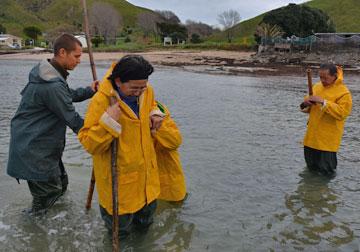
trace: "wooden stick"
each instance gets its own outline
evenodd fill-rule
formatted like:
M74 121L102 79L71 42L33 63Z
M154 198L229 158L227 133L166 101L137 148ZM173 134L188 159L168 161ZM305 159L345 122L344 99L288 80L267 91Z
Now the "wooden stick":
M113 251L119 251L119 226L118 205L118 183L117 162L118 140L119 139L114 139L111 144L111 161L112 183L112 198L113 212L112 217L113 215L112 230L113 234L112 239Z
M112 230L113 234L112 238L113 252L118 252L119 250L119 226L118 205L118 173L117 168L118 168L117 164L118 148L118 141L120 141L116 138L112 141L111 146L111 163L112 185L112 204L113 208L112 221ZM110 100L110 104L113 105L117 103L118 103L115 97L111 97Z
M97 80L97 77L95 65L93 57L90 34L89 27L88 16L87 9L86 0L82 0L83 9L84 21L85 36L86 38L87 46L90 62L93 78L94 81Z
M90 182L89 186L87 199L86 204L86 210L89 210L91 208L91 204L94 190L95 182L94 169L92 169L92 173Z
M118 143L118 139L114 139L111 144L111 161L112 183L112 197L113 211L112 218L113 216L112 231L112 247L114 252L119 252L119 227L118 204L118 187L117 164L117 157ZM86 38L91 67L93 78L93 80L97 80L96 70L95 67L91 45L89 27L88 16L87 11L86 0L82 0L83 7L84 13L84 22ZM87 209L91 208L91 203L95 184L94 169L92 169L92 175L88 193L86 208Z
M308 92L309 96L312 96L313 95L312 82L312 71L309 67L307 70L308 84Z
M95 67L92 50L90 37L88 17L87 10L86 0L82 0L83 9L84 21L84 27L87 44L91 68L92 72L93 80L97 80L96 68ZM94 169L92 169L91 181L89 186L87 199L86 206L85 206L88 211L91 207L91 205L95 184Z

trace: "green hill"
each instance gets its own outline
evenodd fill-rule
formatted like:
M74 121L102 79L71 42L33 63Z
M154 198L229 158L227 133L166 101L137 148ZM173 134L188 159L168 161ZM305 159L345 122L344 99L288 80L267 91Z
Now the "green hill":
M360 10L360 0L315 0L303 3L311 7L320 9L326 12L330 17L334 23L336 27L336 32L360 32L360 20L359 16ZM255 33L256 27L261 21L263 17L266 13L260 15L248 20L244 21L237 25L234 29L235 39L234 37L234 42L238 42L242 43L246 37L248 41L253 41L253 34ZM215 35L211 37L211 41L226 41L226 36L224 32Z
M81 25L83 21L81 1L79 0L1 0L0 17L0 22L7 30L7 32L15 35L22 36L23 34L22 29L27 26L38 26L43 32L61 26L68 25L80 29ZM89 11L91 9L91 5L95 2L107 3L113 6L121 15L125 26L134 26L139 13L150 10L132 5L125 0L88 0L87 2Z
M360 14L360 0L314 0L306 3L308 6L320 9L324 11L328 14L335 24L337 32L360 32L360 20L359 16Z

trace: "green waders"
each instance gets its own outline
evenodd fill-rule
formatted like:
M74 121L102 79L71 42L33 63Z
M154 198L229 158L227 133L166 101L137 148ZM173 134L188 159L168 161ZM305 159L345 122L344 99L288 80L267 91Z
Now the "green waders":
M149 226L153 223L153 216L155 212L157 205L157 201L155 200L135 213L129 214L119 215L119 235L120 239L126 238L130 233L133 227L141 231L146 231ZM111 232L112 230L112 217L100 204L100 210L101 216L105 223L106 228Z
M36 214L40 214L45 213L47 209L48 209L66 192L68 183L68 177L61 159L59 165L61 172L60 177L53 178L48 181L30 181L32 180L27 181L31 194L33 197L32 207L29 213Z

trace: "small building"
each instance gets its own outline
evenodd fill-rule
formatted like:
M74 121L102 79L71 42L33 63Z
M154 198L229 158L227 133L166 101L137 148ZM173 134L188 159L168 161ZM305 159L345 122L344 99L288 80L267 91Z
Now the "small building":
M186 41L185 39L179 39L178 37L177 42L177 44L180 44L185 45Z
M81 43L82 44L82 48L86 48L88 47L87 45L86 36L83 34L77 34L79 35L74 35Z
M22 38L9 34L0 34L0 47L8 47L16 49L21 49L23 41Z
M169 45L167 44L172 45L172 38L170 37L164 37L164 46Z

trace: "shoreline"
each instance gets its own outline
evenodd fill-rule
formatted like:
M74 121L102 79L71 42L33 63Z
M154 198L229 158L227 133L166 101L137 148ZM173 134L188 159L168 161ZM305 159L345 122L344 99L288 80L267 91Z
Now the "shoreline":
M116 61L125 55L130 54L141 55L151 63L158 66L177 67L186 71L190 71L199 73L218 74L232 75L253 76L304 76L308 67L311 67L316 72L322 62L330 59L316 60L302 60L297 61L300 57L305 58L304 54L292 55L276 54L275 56L282 60L275 62L271 61L274 55L258 55L254 52L238 51L206 50L157 50L155 51L149 51L132 53L122 52L97 52L93 53L95 62L107 62ZM9 54L0 54L0 60L41 60L53 57L52 53L38 51L36 52L25 52ZM360 75L360 65L344 65L344 67L344 72L348 75ZM87 53L83 53L82 62L89 62L89 58Z

